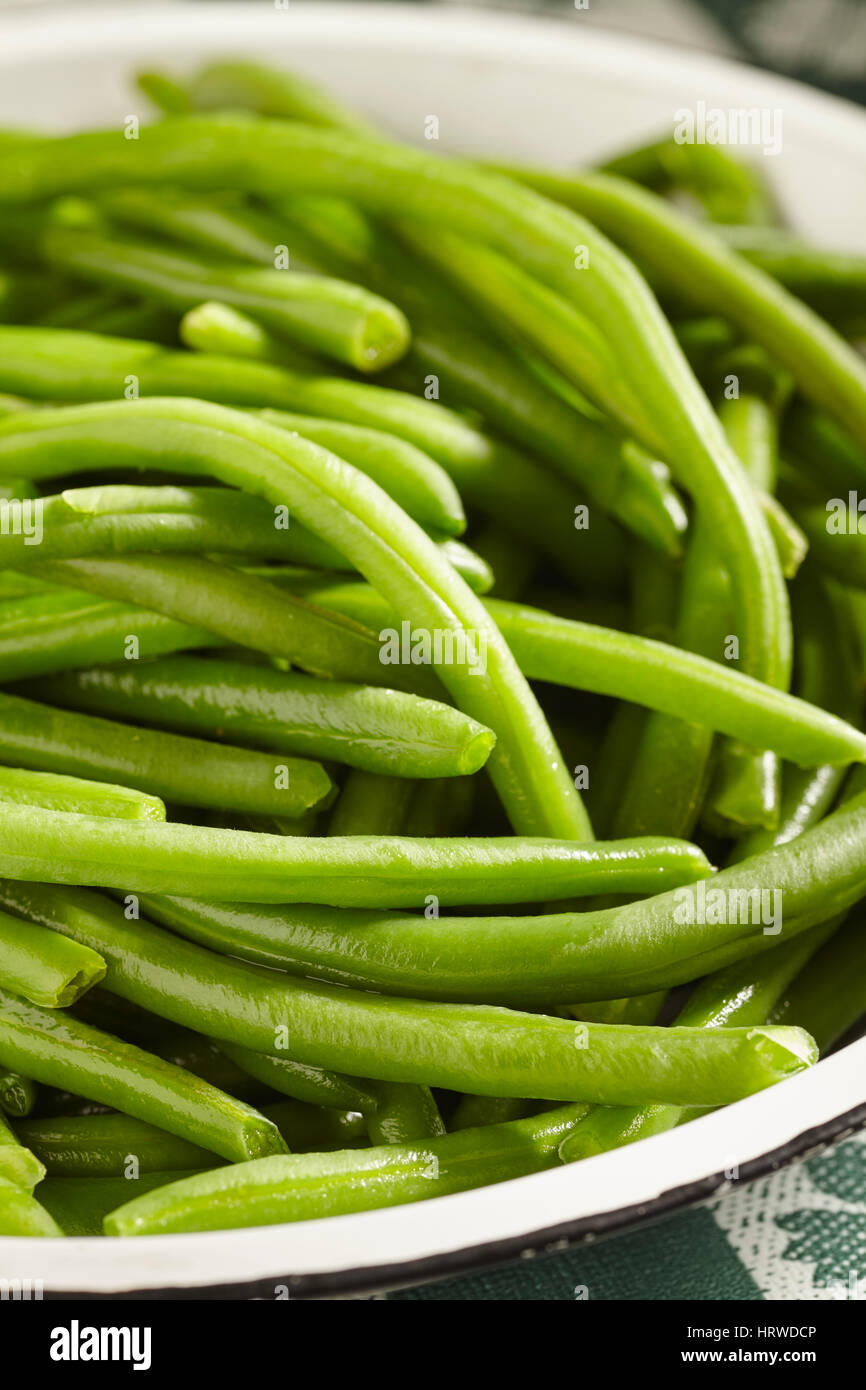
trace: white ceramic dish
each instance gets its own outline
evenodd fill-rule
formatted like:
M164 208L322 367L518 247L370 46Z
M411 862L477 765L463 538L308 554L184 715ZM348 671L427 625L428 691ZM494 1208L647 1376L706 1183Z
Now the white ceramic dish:
M533 20L486 13L392 6L305 5L294 0L287 10L241 5L154 6L144 10L49 10L0 16L0 123L66 129L117 121L143 107L126 80L130 70L152 63L186 68L211 55L236 54L284 64L330 82L346 98L407 139L420 140L426 115L439 116L442 151L473 151L556 164L585 163L671 127L674 110L695 105L776 108L783 112L784 152L769 161L776 190L791 221L818 242L862 250L866 239L866 113L833 99L745 67L609 35L582 25L578 10L570 20ZM275 1284L287 1285L293 1297L346 1295L463 1270L614 1230L718 1191L735 1167L742 1182L866 1122L866 1038L782 1086L634 1147L499 1186L392 1210L249 1231L131 1240L0 1241L0 1277L42 1279L47 1291L111 1293L160 1290L179 1298L207 1287L226 1296L273 1296Z

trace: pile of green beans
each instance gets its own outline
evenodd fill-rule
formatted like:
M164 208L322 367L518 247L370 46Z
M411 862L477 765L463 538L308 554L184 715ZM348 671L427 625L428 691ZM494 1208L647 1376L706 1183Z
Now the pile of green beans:
M132 143L111 132L0 137L0 1238L184 1233L305 1220L435 1198L569 1164L665 1131L796 1076L851 1033L866 1012L865 549L856 497L866 477L866 370L845 339L865 322L863 258L814 251L778 222L772 192L722 150L655 142L624 153L601 171L558 173L436 157L398 144L309 82L243 61L217 61L187 79L144 73L140 85L162 114ZM703 207L701 226L680 210L684 194Z

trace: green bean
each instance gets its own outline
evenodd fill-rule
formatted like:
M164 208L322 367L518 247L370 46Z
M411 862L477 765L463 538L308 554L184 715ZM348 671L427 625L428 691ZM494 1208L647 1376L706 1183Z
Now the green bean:
M110 1027L98 1017L91 1017L89 1011L78 1006L75 1012L86 1021L130 1039L176 1066L197 1076L218 1089L259 1108L273 1099L274 1089L257 1080L230 1059L216 1042L188 1029L167 1024L165 1020L144 1010L138 1012L160 1030L155 1037L136 1037L128 1021L121 1019L118 1025ZM102 990L104 1000L111 1000L116 1007L133 1008L130 1002Z
M118 1205L129 1200L132 1190L139 1196L161 1186L166 1186L189 1174L180 1170L140 1175L134 1182L123 1177L79 1178L48 1178L40 1188L40 1197L46 1210L61 1229L53 1233L68 1236L102 1236L104 1218Z
M360 133L371 133L373 127L325 91L295 74L251 62L222 60L205 66L184 90L188 109L193 108L205 110L238 107L250 107L261 115L303 119L317 125L349 127Z
M726 869L702 885L682 887L641 902L581 913L565 912L541 916L444 917L438 920L390 913L332 911L324 907L274 908L142 895L143 909L171 930L215 950L295 973L394 995L543 1007L562 1002L614 999L671 987L777 946L780 932L763 932L783 903L785 940L848 907L866 892L863 846L866 835L866 801L841 808L802 836Z
M858 913L836 932L802 970L768 1015L768 1019L807 1020L814 1026L814 1038L823 1055L855 1025L866 1010L866 937L863 930L862 913Z
M589 1001L567 1006L568 1015L589 1022L622 1023L653 1023L657 1021L664 1002L667 996L665 991L655 991L648 994L601 1001Z
M64 1008L73 1003L105 975L105 962L96 952L69 941L55 933L49 933L6 913L0 913L0 986L48 1009Z
M87 466L128 463L206 471L281 504L287 494L300 520L318 534L328 534L383 594L429 632L471 635L473 648L484 638L487 671L464 659L440 668L443 684L467 715L488 716L497 740L488 769L518 832L555 829L572 836L591 833L587 818L538 705L493 621L452 568L442 561L432 542L373 482L319 447L235 411L199 402L141 400L133 404L103 405L34 412L22 419L40 418L40 427L12 436L9 421L0 422L0 459L27 455L29 476L69 469L86 457ZM135 411L137 429L130 439L130 408Z
M496 456L489 440L460 415L428 400L378 386L335 378L302 375L230 355L168 351L156 343L106 338L96 334L0 325L0 388L39 400L75 402L118 399L132 376L138 383L141 396L180 395L251 408L275 408L385 431L418 447L451 471L462 495L473 468L494 467Z
M814 247L790 232L782 229L727 225L719 229L726 243L752 264L779 282L823 317L837 323L862 325L866 314L866 260L863 256Z
M859 723L862 707L860 659L856 647L853 615L844 593L825 584L809 565L791 588L797 635L797 673L800 696L818 706L834 712L854 723ZM738 861L793 838L830 811L845 778L845 767L824 763L812 769L783 768L778 824L774 831L757 831L738 842L731 857Z
M367 1143L367 1131L363 1115L353 1110L346 1111L311 1105L289 1099L282 1099L264 1107L263 1113L277 1125L289 1145L291 1151L296 1153L337 1151L350 1148L365 1147Z
M532 1103L516 1098L481 1096L471 1094L462 1096L450 1120L449 1127L450 1132L473 1129L479 1127L500 1124L525 1118L532 1108Z
M17 1125L19 1137L43 1163L48 1174L55 1177L77 1178L114 1176L134 1183L139 1175L166 1170L206 1169L221 1162L216 1155L189 1141L124 1114L109 1113L82 1117L72 1116L26 1120Z
M769 747L804 767L824 761L845 762L864 758L866 736L834 716L699 655L647 638L557 617L523 605L491 598L484 602L527 677L640 703L651 709ZM300 586L315 600L374 628L394 618L375 592L361 585L321 584L314 577L311 587ZM713 615L719 628L717 570L705 561L706 552L699 547L700 563L710 570L706 607L695 610L695 627L702 621L703 640L707 642L707 616ZM70 675L69 683L83 679Z
M669 470L613 428L562 399L516 356L469 326L413 316L414 342L403 364L389 378L409 385L411 371L419 381L432 372L439 378L441 393L481 412L512 439L549 465L574 492L666 555L678 556L687 522L685 509L670 481Z
M684 841L659 839L581 843L520 837L414 840L403 837L351 837L304 838L154 821L120 821L10 806L0 818L0 872L30 882L85 883L131 892L206 895L215 899L272 902L323 900L333 906L424 906L432 893L443 905L529 901L606 892L642 893L673 884L692 883L710 870L700 849Z
M33 1152L23 1146L7 1121L4 1111L0 1111L0 1184L11 1183L24 1190L31 1191L41 1181L45 1174L45 1167Z
M15 1118L27 1116L36 1104L38 1096L37 1088L30 1078L9 1070L0 1070L0 1109L8 1116Z
M391 1145L418 1142L446 1134L446 1130L436 1102L428 1086L388 1082L375 1083L376 1106L367 1116L368 1133L373 1145Z
M115 662L123 659L152 657L186 648L214 645L214 635L132 605L119 604L78 592L55 588L7 599L0 606L0 678L4 682L45 675L94 662Z
M643 185L656 193L684 190L698 199L713 222L729 224L732 233L740 233L739 224L750 224L742 228L746 237L761 235L760 226L775 221L772 201L765 184L758 176L755 167L733 158L717 145L680 143L669 138L625 153L604 163L602 171ZM767 237L777 235L774 229Z
M261 418L291 433L299 434L351 463L374 480L411 516L427 529L459 536L465 528L465 517L457 489L443 468L415 446L385 432L343 422L270 409L261 411Z
M76 778L83 773L110 783L119 778L124 785L149 793L148 802L157 796L188 806L220 807L227 810L294 817L329 801L334 786L320 764L294 759L275 761L273 756L244 749L146 729L61 710L0 691L0 757L43 772L58 768ZM114 788L107 791L110 802L115 800Z
M64 1233L44 1207L26 1191L19 1186L0 1175L0 1236L61 1237Z
M299 349L237 309L221 302L207 300L186 312L180 321L178 332L181 342L197 352L224 357L239 357L286 368L293 372L314 373L323 371L323 366L319 360L303 354Z
M340 569L345 565L338 553L298 526L280 524L285 518L261 500L228 488L145 487L123 484L109 484L92 487L75 488L41 499L42 537L38 548L26 545L24 534L9 530L0 537L0 561L18 566L109 552L118 555L130 551L220 551Z
M789 580L794 578L798 572L810 549L810 540L804 529L777 498L767 493L759 493L759 500L772 536L784 577Z
M728 248L720 235L694 223L662 200L621 180L603 174L557 175L522 169L515 172L533 188L576 209L632 253L639 264L646 264L685 294L703 312L716 312L735 323L744 335L762 345L790 373L805 396L837 418L861 444L866 443L866 370L855 354L827 324L770 277Z
M65 227L49 228L40 238L40 250L46 261L79 278L135 294L144 295L176 311L186 311L204 300L219 300L242 307L273 328L306 347L364 372L381 370L400 358L408 346L410 333L406 319L395 306L353 284L326 277L269 269L253 269L228 262L207 262L145 243L113 239L98 232Z
M222 1040L219 1045L226 1055L242 1069L270 1088L295 1100L339 1110L346 1110L364 1113L375 1109L378 1102L375 1093L369 1085L346 1075L293 1060L287 1056L268 1054Z
M407 778L397 779L355 769L346 777L330 819L328 833L332 836L359 834L392 836L404 833L410 803L417 790L416 783Z
M185 87L163 72L143 71L136 74L136 87L162 112L180 113L190 109L190 98Z
M247 574L198 556L134 554L115 558L82 558L43 564L38 572L54 582L121 602L136 603L192 628L203 630L232 643L296 664L314 675L379 685L387 683L388 670L380 661L380 644L375 634L340 616L316 608L268 582L262 575Z
M102 193L98 200L98 208L113 223L158 235L170 241L179 241L206 253L211 258L224 260L230 258L267 266L273 271L278 253L291 253L291 268L297 269L297 258L280 219L262 208L254 207L234 196L202 198L164 187L158 194L142 189L126 189Z
M93 134L29 143L24 150L0 155L0 186L6 201L16 203L67 192L85 192L118 178L133 187L171 180L200 189L224 185L228 176L238 186L266 197L286 190L349 196L370 210L445 226L455 233L488 241L580 307L610 341L628 343L628 380L641 403L642 442L658 450L699 497L726 537L746 669L763 676L788 669L789 636L783 583L767 527L717 420L694 379L648 288L629 262L582 218L495 174L400 148L266 119L253 122L178 117L154 126L130 159L111 134ZM851 407L845 418L866 420L865 372L849 364L845 348L834 366L833 380L842 379ZM590 264L575 278L574 245L586 245Z
M416 778L472 774L485 764L495 741L492 732L448 705L397 690L312 678L231 661L178 656L158 662L130 663L123 667L91 668L79 675L53 676L49 690L38 683L38 693L90 711L113 714L291 754L334 759L366 770Z
M0 766L0 802L41 807L49 810L78 812L86 815L131 819L165 820L165 806L159 798L126 787L45 771L35 771Z
M747 744L723 740L715 752L714 765L701 816L702 824L707 832L721 838L740 838L761 830L773 833L779 822L781 789L779 762L774 753L767 749L760 751Z
M748 347L725 354L719 366L729 383L733 377L737 384L737 395L725 395L717 409L728 437L755 488L767 495L775 489L778 457L778 415L788 393L788 383L760 351ZM702 813L703 821L709 831L723 837L741 838L755 830L775 830L780 815L780 770L777 758L770 751L753 747L741 741L723 740L716 750L713 771Z
M179 1068L65 1014L42 1009L0 989L0 1063L26 1071L38 1081L69 1088L87 1097L116 1107L134 1118L142 1119L233 1161L286 1150L276 1128L256 1111Z

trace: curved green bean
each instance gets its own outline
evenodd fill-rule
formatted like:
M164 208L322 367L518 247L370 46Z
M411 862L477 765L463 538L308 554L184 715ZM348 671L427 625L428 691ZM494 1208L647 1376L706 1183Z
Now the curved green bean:
M444 905L530 901L603 892L642 893L673 884L691 883L709 872L709 863L699 848L684 841L657 839L584 843L516 837L415 840L404 837L347 837L305 838L175 823L119 821L9 806L0 819L0 873L30 882L89 884L133 892L204 895L217 899L275 902L324 900L331 905L397 907L424 905L432 897Z
M0 603L0 680L6 682L45 675L94 662L114 662L158 656L180 650L214 645L214 635L148 610L65 589L50 588L39 592L24 592L21 597L11 597Z
M198 1170L215 1166L221 1161L215 1154L188 1140L169 1133L141 1120L119 1113L70 1116L24 1120L17 1127L19 1137L42 1162L48 1175L69 1178L108 1177L124 1178L132 1184L139 1175L171 1169L179 1171L190 1169Z
M244 1071L265 1084L271 1089L294 1100L338 1110L365 1113L376 1109L377 1099L372 1086L346 1075L293 1060L290 1056L264 1053L223 1040L218 1044L223 1052Z
M70 811L87 815L117 818L165 820L165 806L159 798L125 786L90 780L46 770L42 771L0 766L0 801L58 811Z
M13 436L9 421L0 421L0 466L27 457L26 474L38 476L74 468L85 458L88 467L128 465L201 470L281 504L287 495L301 522L335 542L385 596L428 633L450 633L465 644L468 631L475 647L484 639L486 671L465 659L439 667L444 686L467 715L487 719L497 738L488 769L517 832L556 831L575 837L591 833L588 820L540 709L496 627L477 598L438 553L432 541L369 479L317 446L235 411L199 402L174 400L153 400L33 412L19 418L41 422ZM136 430L130 436L130 409L135 411Z
M48 1011L0 989L0 1063L27 1071L35 1080L73 1090L80 1095L115 1107L134 1118L142 1119L233 1161L286 1150L277 1128L249 1106L155 1056L88 1025L68 1014Z
M449 705L397 690L314 678L234 661L180 656L147 663L135 662L54 676L49 683L27 683L38 695L102 714L109 714L296 755L334 759L370 771L421 778L472 774L485 765L496 740L491 731Z
M57 561L40 566L38 573L51 581L119 602L139 604L187 626L204 630L231 643L280 658L317 676L380 685L388 683L388 670L380 660L380 644L375 634L346 618L314 606L267 581L265 568L255 574L242 572L199 556L134 554L113 558L84 558ZM401 684L411 680L413 671L407 671Z
M295 759L278 760L264 753L118 723L88 715L64 711L0 691L0 757L45 773L57 768L77 779L83 773L111 784L116 779L149 795L143 799L148 803L158 796L186 806L220 807L225 810L295 817L329 802L334 786L321 764ZM116 799L113 786L106 789L109 805ZM0 786L6 771L0 768Z

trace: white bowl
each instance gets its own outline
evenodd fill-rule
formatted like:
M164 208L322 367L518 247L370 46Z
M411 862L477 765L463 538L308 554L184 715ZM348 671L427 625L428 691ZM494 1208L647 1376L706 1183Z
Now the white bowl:
M565 22L431 8L306 4L292 0L287 10L233 4L159 5L143 13L53 10L0 16L0 123L66 129L116 122L145 108L128 81L130 71L153 64L186 69L213 55L242 55L291 67L330 84L346 99L405 139L421 141L426 115L439 116L441 151L481 153L561 165L587 163L670 129L678 107L778 107L783 112L784 152L763 161L790 221L819 243L862 250L866 236L866 113L837 100L743 66L611 35L583 26L579 10ZM243 1296L273 1297L275 1285L287 1285L292 1297L348 1294L406 1283L553 1248L620 1228L719 1191L733 1169L743 1181L866 1123L866 1038L782 1085L662 1136L567 1167L488 1188L395 1209L247 1231L125 1240L0 1240L0 1278L41 1278L47 1291L110 1293L146 1289L177 1297L206 1287Z

